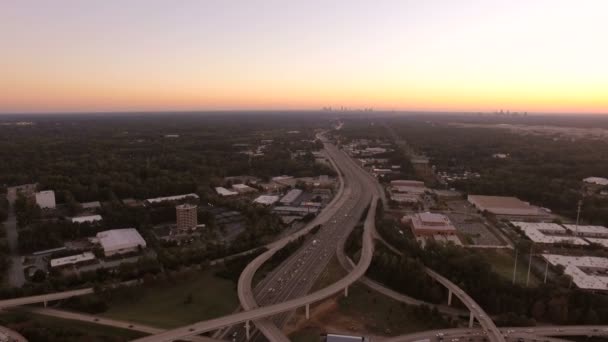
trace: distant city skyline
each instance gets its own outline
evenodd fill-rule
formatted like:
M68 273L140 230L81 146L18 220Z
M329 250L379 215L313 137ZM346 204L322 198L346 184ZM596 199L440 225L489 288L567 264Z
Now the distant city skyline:
M536 113L608 113L608 45L603 42L608 34L608 2L597 0L575 0L500 1L496 0L426 1L281 1L277 0L223 1L113 0L92 2L71 0L44 1L24 0L7 0L0 3L0 40L2 44L0 63L0 113L51 112L260 110L318 110L324 107L372 108L376 110L485 112L506 111Z

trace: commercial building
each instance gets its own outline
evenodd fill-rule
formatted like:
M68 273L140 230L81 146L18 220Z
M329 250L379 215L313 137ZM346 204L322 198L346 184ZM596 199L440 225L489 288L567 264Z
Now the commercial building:
M543 244L551 244L560 243L576 245L588 245L589 243L577 236L569 235L567 229L558 224L554 223L521 222L511 221L511 224L517 227L533 242Z
M456 229L447 216L435 213L426 212L424 213L418 213L406 216L401 220L410 223L413 234L417 237L428 237L436 235L456 235Z
M602 226L588 225L582 225L564 224L564 227L572 232L572 234L578 236L582 236L586 238L608 238L608 228Z
M280 215L291 215L304 216L311 213L314 214L318 213L319 209L318 208L308 207L283 206L278 206L272 209L274 210L272 211Z
M491 196L469 195L467 200L481 212L486 212L496 216L498 218L504 218L512 220L531 221L537 221L546 220L551 218L550 214L544 210L535 206L533 206L514 197Z
M190 204L183 204L176 206L176 222L178 230L189 230L194 229L198 225L197 216L197 206Z
M599 177L588 177L584 179L583 178L583 182L590 184L598 185L603 186L608 186L608 180L607 178Z
M80 203L81 207L86 210L92 210L96 209L101 208L101 203L98 201L94 201L92 202L88 202Z
M256 189L245 184L233 184L232 187L232 189L236 191L238 193L249 193L258 191Z
M123 254L132 252L136 252L141 248L145 248L147 244L135 228L125 228L123 229L116 229L100 232L96 236L96 241L100 244L104 251L104 255L107 257L118 254Z
M261 195L252 201L255 203L263 205L271 205L275 203L279 200L279 196L271 195Z
M285 195L280 199L280 203L285 205L289 205L293 204L302 193L302 190L298 189L292 189Z
M560 266L564 267L564 273L572 277L572 281L578 288L587 290L600 291L608 291L608 258L584 256L567 256L561 255L543 254L543 258L550 264L554 266Z
M147 199L146 202L151 204L154 203L158 203L170 201L177 201L190 198L191 199L199 199L198 195L194 193L191 193L187 194L171 196L154 198Z
M95 222L100 221L102 220L102 216L98 215L90 215L86 216L82 216L76 217L71 218L71 222L74 223L91 223Z
M55 194L53 190L48 190L46 191L36 192L35 195L36 204L41 208L44 209L52 209L56 208Z
M322 341L327 342L369 342L369 339L359 336L344 335L338 334L327 334L322 336Z
M60 267L64 266L73 265L84 263L92 262L96 260L95 255L91 252L84 252L84 253L76 255L59 258L53 259L50 262L51 269L52 268Z
M223 187L216 187L215 190L219 196L233 196L238 195L238 192L229 190Z
M424 188L425 186L424 182L423 181L411 180L394 180L389 183L393 187L402 186L415 187Z

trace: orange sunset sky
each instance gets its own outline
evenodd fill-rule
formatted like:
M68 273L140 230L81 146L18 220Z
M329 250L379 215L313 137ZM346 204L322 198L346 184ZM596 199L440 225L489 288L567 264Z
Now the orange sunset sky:
M30 112L125 111L279 109L318 109L325 106L369 107L394 110L489 111L504 110L538 112L608 113L608 1L524 0L505 1L440 0L418 1L260 1L159 1L153 0L55 1L5 0L0 3L0 113Z

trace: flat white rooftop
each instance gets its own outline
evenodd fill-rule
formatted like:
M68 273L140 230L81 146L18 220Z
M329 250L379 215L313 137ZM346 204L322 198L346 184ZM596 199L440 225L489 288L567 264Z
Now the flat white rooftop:
M92 222L101 221L102 220L102 216L98 215L90 215L86 216L82 216L76 217L71 218L71 222L74 223L83 223L88 222L88 223Z
M468 201L477 207L481 211L487 211L493 214L498 215L525 216L546 216L547 214L539 208L531 205L528 203L514 197L492 196L472 195L468 195Z
M584 182L598 185L602 185L604 186L608 185L608 179L603 177L588 177L583 180Z
M579 225L565 224L564 227L565 227L573 232L578 232L579 235L603 235L608 236L608 228L602 226L592 225Z
M84 252L84 253L76 255L59 258L53 259L50 262L51 267L56 267L73 264L86 261L94 260L96 259L93 253L91 252Z
M608 290L608 258L584 256L568 256L547 254L543 254L544 259L554 266L561 265L565 267L564 273L570 275L576 286L582 289L597 290Z
M147 199L146 201L150 203L158 203L168 201L175 201L187 198L194 198L198 199L199 197L198 195L194 193L190 193L190 194L177 195L173 196L162 197L154 198Z
M106 253L123 249L133 248L138 246L145 247L147 246L145 241L135 228L125 228L123 229L116 229L100 232L97 235L99 242Z
M266 205L271 205L278 201L279 200L279 196L273 195L261 195L252 201L255 203Z
M218 194L222 196L233 196L238 194L237 192L229 190L223 187L216 187L215 189Z
M579 237L568 235L566 229L558 224L552 223L540 223L522 222L510 221L513 225L520 228L528 238L534 242L539 243L551 244L558 243L564 243L576 245L588 245L588 242Z

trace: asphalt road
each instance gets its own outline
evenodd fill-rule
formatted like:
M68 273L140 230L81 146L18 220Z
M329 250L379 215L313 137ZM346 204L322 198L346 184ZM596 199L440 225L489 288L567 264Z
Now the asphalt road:
M555 338L555 336L608 336L608 326L547 326L525 327L503 327L499 330L506 340L512 340L516 341L521 338L527 341L552 342L564 341L563 339ZM432 330L414 333L383 339L382 342L413 342L428 339L431 341L439 341L440 339L447 342L457 339L464 341L471 339L476 341L487 337L483 330L478 328L468 329L465 328L461 329L450 329Z
M344 190L338 194L330 206L319 215L313 224L323 224L319 232L272 272L252 290L251 283L254 274L275 251L270 251L250 263L243 272L239 280L238 292L242 307L246 310L283 301L305 295L309 292L317 279L334 255L338 241L346 239L359 220L371 198L371 191L364 191L372 185L363 170L353 163L351 159L332 145L326 143L325 148L332 161L333 166L341 171L344 175L342 182L346 184ZM293 311L273 317L255 321L255 326L269 339L273 341L289 341L279 328L287 322ZM245 334L243 328L229 330L231 331L221 336L232 338L241 341L245 340Z

